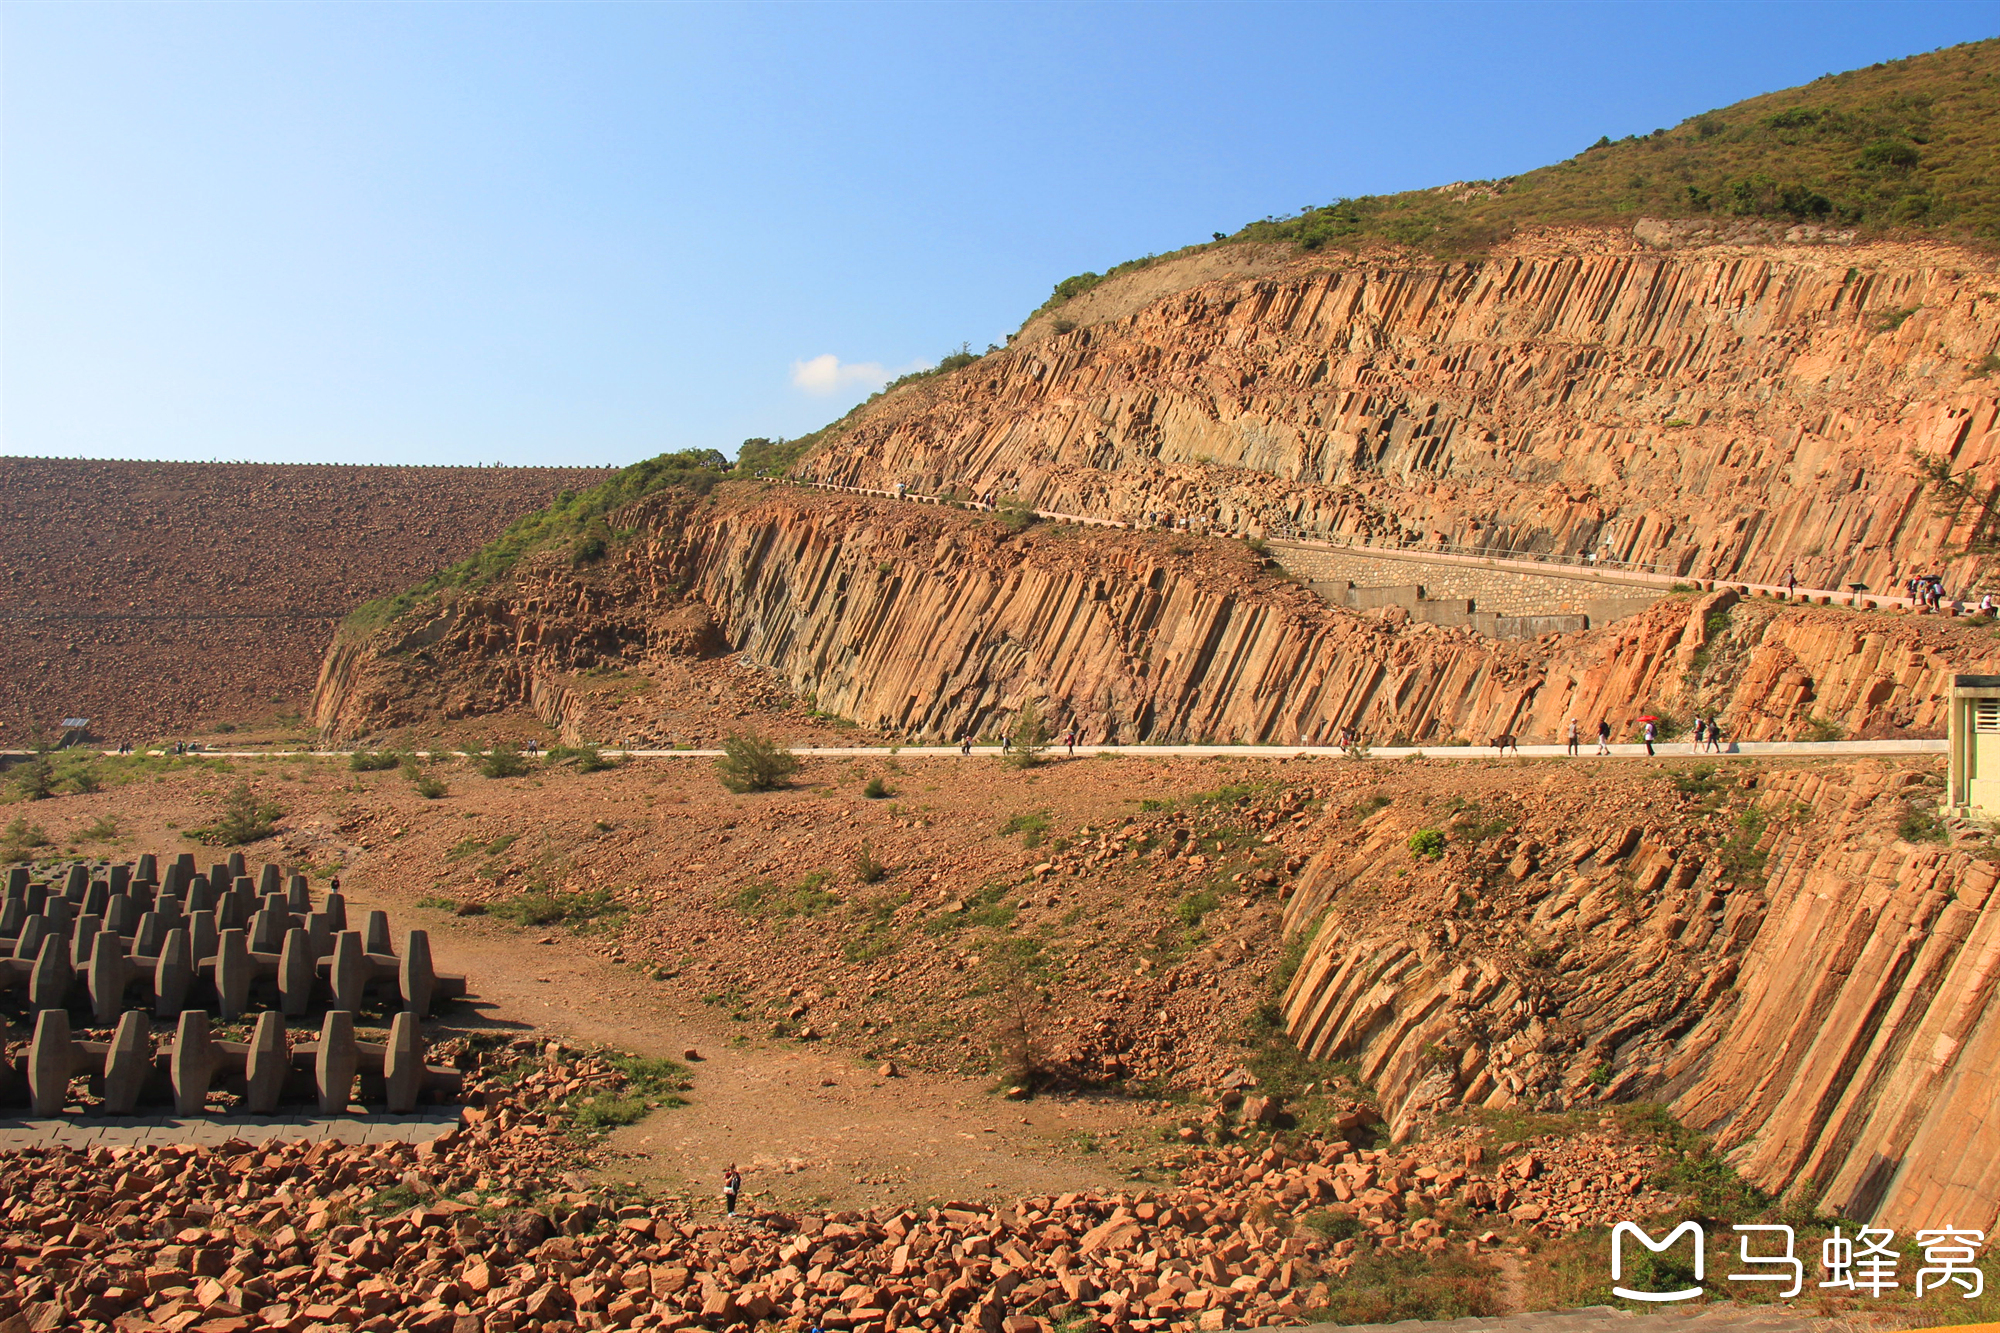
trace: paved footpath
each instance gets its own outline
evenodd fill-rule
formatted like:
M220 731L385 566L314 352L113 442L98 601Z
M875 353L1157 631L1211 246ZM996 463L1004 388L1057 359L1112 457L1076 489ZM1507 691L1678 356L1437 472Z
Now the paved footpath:
M1826 1318L1780 1304L1743 1304L1716 1302L1694 1308L1644 1312L1607 1306L1446 1321L1411 1321L1366 1325L1312 1324L1292 1333L1458 1333L1863 1333L1907 1326L1866 1317ZM1961 1325L1951 1333L2000 1333L2000 1324Z
M458 1107L444 1107L408 1115L293 1116L139 1117L91 1118L73 1116L0 1118L0 1152L35 1147L217 1145L232 1141L260 1143L281 1139L332 1140L356 1145L404 1141L423 1142L434 1140L461 1123Z
M1825 758L1872 756L1941 756L1948 753L1950 742L1941 739L1814 742L1726 742L1720 752L1697 752L1689 741L1655 742L1655 757L1672 759ZM1284 745L1077 745L1073 751L1052 743L1044 753L1050 759L1108 754L1143 758L1171 756L1346 760L1347 752L1336 746ZM1569 757L1563 744L1510 747L1503 755L1491 745L1449 746L1368 746L1366 752L1369 759L1397 759L1415 756L1434 759L1489 760L1499 757L1562 759ZM965 756L958 745L916 745L853 747L807 746L795 746L794 753L808 757L889 757L995 758L1004 754L998 745L977 745ZM345 750L201 750L190 758L265 758L303 756L344 758L355 752ZM604 755L642 759L688 759L720 757L720 749L604 749ZM1611 758L1646 758L1645 745L1620 743L1609 747ZM1577 758L1598 758L1594 739L1581 744ZM0 751L0 755L26 755L28 751ZM441 751L422 754L461 754L465 751Z

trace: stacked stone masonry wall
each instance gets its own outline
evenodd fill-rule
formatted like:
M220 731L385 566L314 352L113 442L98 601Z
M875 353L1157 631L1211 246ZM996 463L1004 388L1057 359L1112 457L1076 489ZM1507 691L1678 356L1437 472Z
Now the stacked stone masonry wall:
M1316 583L1345 581L1361 588L1420 586L1426 600L1470 599L1475 611L1515 617L1586 615L1593 627L1641 611L1665 595L1665 589L1609 580L1530 574L1499 568L1388 555L1374 555L1272 542L1273 555L1288 572Z

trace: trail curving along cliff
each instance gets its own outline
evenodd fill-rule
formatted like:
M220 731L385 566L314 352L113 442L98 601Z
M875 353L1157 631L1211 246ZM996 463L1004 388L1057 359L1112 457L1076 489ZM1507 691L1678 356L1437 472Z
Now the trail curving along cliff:
M1792 569L1806 586L1887 585L1914 570L1949 569L1954 588L1987 580L2000 530L2000 486L1984 477L2000 447L2000 281L1992 258L1936 243L1717 243L1677 244L1686 228L1646 221L1634 229L1548 229L1503 244L1481 259L1444 263L1409 251L1303 255L1282 263L1255 247L1233 271L1208 250L1105 282L1068 307L1033 320L1015 341L951 375L913 384L856 413L797 466L800 475L847 484L1016 494L1044 509L1101 517L1200 516L1236 532L1289 524L1383 544L1434 542L1573 554L1595 551L1693 578L1778 582Z
M1598 631L1519 642L1329 606L1239 541L1043 526L1016 533L999 519L951 509L734 482L703 499L662 492L615 516L632 535L599 560L579 566L567 551L541 550L489 585L433 590L385 625L346 629L327 652L313 702L315 722L338 740L529 709L572 741L640 745L716 739L722 728L681 716L691 664L733 662L788 697L889 736L944 738L1001 731L1025 703L1123 742L1329 742L1349 725L1374 742L1477 743L1500 733L1554 740L1572 717L1625 724L1643 708L1724 711L1739 738L1793 737L1819 721L1860 736L1941 734L1950 672L2000 664L2000 646L1987 631L1908 617L1736 601L1732 593L1676 597ZM626 683L608 692L593 687L610 672Z

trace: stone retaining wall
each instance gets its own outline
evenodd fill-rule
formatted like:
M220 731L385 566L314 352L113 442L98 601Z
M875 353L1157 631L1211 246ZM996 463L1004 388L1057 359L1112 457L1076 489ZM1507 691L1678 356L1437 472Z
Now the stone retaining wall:
M1634 614L1666 595L1664 589L1597 578L1534 574L1477 565L1425 560L1419 556L1369 554L1273 542L1269 543L1274 556L1290 573L1314 583L1348 582L1359 588L1421 587L1425 600L1470 599L1474 611L1509 617L1586 615L1592 628Z

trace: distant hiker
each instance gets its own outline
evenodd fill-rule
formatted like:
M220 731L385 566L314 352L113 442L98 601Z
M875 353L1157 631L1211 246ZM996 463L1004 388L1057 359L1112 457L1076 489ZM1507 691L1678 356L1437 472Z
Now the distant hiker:
M1075 748L1078 738L1078 728L1074 724L1065 731L1064 742L1069 756L1073 757Z
M1700 753L1706 737L1706 722L1697 716L1693 721L1692 727L1693 747L1693 752Z
M973 744L973 737L969 732L962 737L960 748L962 755L969 756L971 752Z
M1012 753L1011 733L1003 733L1001 746L1003 755Z
M1788 597L1795 597L1797 585L1795 566L1788 567L1785 577Z
M1568 719L1566 737L1567 754L1571 757L1579 756L1580 740L1580 727L1577 719L1573 716Z
M1609 743L1611 728L1608 720L1600 719L1597 730L1597 754L1601 756L1610 755L1611 751Z
M340 890L340 881L337 874L330 879L329 890L330 893L338 893Z
M733 1162L726 1169L723 1175L723 1195L726 1214L732 1219L736 1216L738 1200L741 1188L742 1176Z
M1653 756L1655 752L1653 747L1656 733L1655 728L1655 723L1649 720L1643 724L1642 737L1648 756Z
M1721 740L1721 734L1722 730L1718 718L1712 718L1708 720L1707 733L1707 741L1710 751L1718 754L1722 753Z

